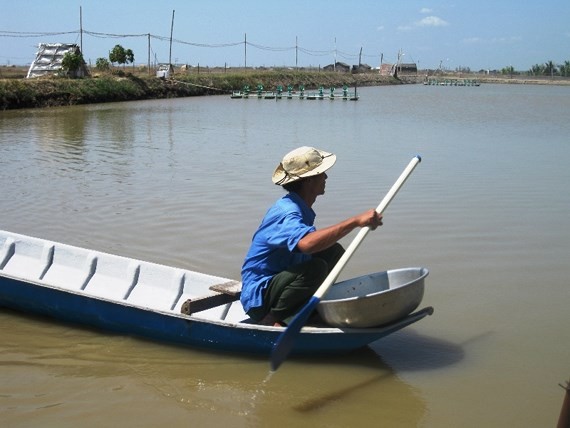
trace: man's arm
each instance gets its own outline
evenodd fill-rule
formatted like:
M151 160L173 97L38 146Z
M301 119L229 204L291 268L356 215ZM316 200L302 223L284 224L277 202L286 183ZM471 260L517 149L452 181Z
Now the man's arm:
M334 225L321 229L319 229L306 235L298 242L297 246L298 250L304 253L311 254L322 251L330 247L347 235L353 230L358 227L369 227L373 230L382 225L382 215L378 214L373 208L365 212L347 219Z

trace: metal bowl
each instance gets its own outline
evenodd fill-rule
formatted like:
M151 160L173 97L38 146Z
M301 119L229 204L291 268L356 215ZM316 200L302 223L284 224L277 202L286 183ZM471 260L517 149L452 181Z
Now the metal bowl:
M429 273L428 268L405 268L374 273L343 281L332 286L317 307L318 312L326 323L335 327L347 327L362 328L378 326L392 322L409 314L418 307L423 297L424 291L424 279Z

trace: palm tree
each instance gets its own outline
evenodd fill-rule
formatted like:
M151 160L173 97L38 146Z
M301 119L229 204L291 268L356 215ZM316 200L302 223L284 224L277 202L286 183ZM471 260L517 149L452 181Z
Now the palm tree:
M545 67L544 74L553 77L554 74L557 73L557 69L556 66L553 61L549 61L545 63Z
M544 66L540 64L534 64L529 71L531 75L540 75L544 74Z
M565 76L566 78L570 72L570 61L565 61L564 64L559 65L560 74Z

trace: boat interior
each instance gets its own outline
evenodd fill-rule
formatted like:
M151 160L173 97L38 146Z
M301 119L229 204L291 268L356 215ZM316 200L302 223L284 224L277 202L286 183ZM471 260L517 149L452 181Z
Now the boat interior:
M243 321L248 318L239 302L240 283L228 279L186 270L81 248L3 231L0 230L0 274L39 284L107 300L115 301L145 308L178 314L182 312L200 317L237 322ZM193 302L201 302L194 311L190 309Z

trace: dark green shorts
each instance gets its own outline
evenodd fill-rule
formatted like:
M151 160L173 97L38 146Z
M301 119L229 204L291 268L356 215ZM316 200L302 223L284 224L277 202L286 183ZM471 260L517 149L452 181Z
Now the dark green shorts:
M344 252L344 248L338 243L323 252L315 253L309 261L292 266L274 276L264 293L262 307L253 308L247 313L254 321L259 322L270 312L278 320L287 323L308 301L324 281L329 273L338 261Z

